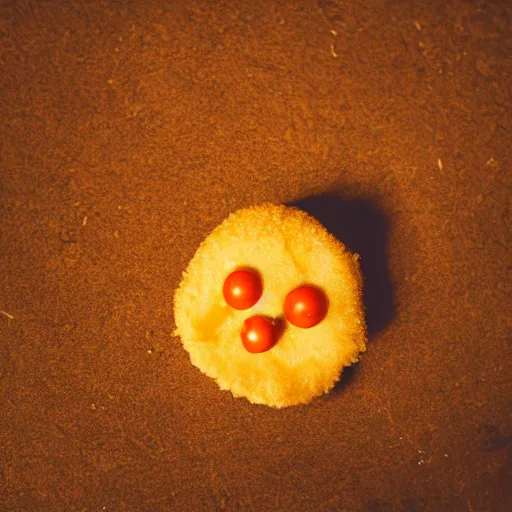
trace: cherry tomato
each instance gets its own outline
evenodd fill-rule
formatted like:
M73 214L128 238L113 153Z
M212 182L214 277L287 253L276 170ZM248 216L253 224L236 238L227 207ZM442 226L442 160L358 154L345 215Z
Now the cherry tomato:
M277 341L278 333L278 327L277 322L267 317L257 315L246 319L244 322L241 332L241 336L242 342L247 351L251 353L262 353L272 348Z
M309 328L315 326L324 318L327 313L328 307L328 302L327 298L322 290L313 286L305 285L297 288L292 291L286 296L284 304L284 310L286 319L295 326L303 328Z
M253 306L260 298L262 294L262 282L259 274L255 270L247 269L240 269L229 274L224 283L223 288L223 295L228 305L237 310L244 310Z

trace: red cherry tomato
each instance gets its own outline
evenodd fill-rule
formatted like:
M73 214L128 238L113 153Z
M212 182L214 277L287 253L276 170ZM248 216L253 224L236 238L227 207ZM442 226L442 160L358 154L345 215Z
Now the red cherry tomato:
M260 353L269 350L276 343L278 335L278 327L277 322L267 317L257 315L246 319L244 322L241 332L241 336L242 342L247 351L251 353Z
M249 308L258 302L262 294L262 282L259 274L255 270L247 269L240 269L229 274L224 283L223 288L223 295L228 305L237 310L244 310Z
M284 304L284 310L286 319L295 326L303 328L309 328L315 326L324 318L327 313L328 307L328 301L323 291L317 287L305 285L297 288L292 291L286 296Z

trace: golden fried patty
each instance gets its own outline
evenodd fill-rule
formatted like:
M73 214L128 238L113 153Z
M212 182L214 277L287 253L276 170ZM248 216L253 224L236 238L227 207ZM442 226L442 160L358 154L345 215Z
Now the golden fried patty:
M352 254L316 220L301 210L280 205L265 204L237 211L224 220L202 243L191 261L175 294L175 313L176 331L190 355L192 363L217 382L221 389L230 390L235 397L244 396L251 402L281 407L310 402L314 397L329 391L340 377L343 367L356 362L359 353L366 350L366 331L362 301L362 280L357 255ZM308 329L299 328L288 322L284 322L284 331L275 346L263 353L249 353L242 344L240 334L244 321L255 314L284 319L283 305L286 295L303 283L320 287L328 297L329 307L326 317L318 324ZM237 268L252 268L259 272L263 281L263 292L259 301L249 309L240 311L232 308L225 302L222 291L225 278Z

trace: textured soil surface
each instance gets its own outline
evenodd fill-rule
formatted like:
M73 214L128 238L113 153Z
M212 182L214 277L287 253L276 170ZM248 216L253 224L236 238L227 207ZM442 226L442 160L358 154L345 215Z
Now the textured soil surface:
M236 1L0 0L0 511L114 512L119 511L510 511L512 426L511 411L510 203L512 140L512 6L506 1ZM361 253L370 337L368 350L331 393L306 406L277 410L233 398L193 366L174 333L172 297L182 272L203 238L233 210L262 202L295 204L312 213L352 250Z

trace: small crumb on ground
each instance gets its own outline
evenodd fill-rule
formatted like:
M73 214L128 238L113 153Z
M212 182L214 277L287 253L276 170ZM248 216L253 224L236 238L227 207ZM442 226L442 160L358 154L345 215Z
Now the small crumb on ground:
M437 163L440 170L443 170L443 166L442 161L440 158L438 158Z
M1 309L0 313L5 316L10 320L14 320L14 316L13 316L6 312L2 310Z

